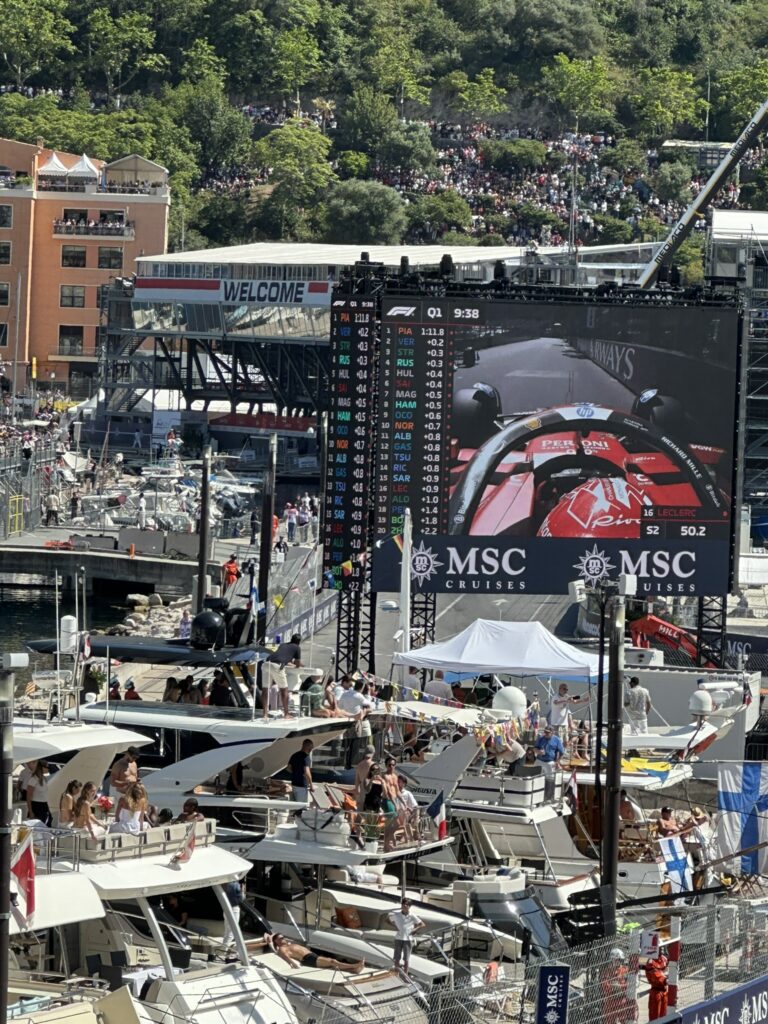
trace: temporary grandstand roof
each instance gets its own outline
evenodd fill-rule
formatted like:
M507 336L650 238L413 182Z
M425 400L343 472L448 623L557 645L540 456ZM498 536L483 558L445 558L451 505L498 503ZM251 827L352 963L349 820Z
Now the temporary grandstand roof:
M395 268L400 266L401 257L407 256L412 267L437 266L445 254L450 255L456 264L489 263L507 259L519 259L526 249L515 246L395 246L344 245L262 242L216 249L181 252L142 258L153 263L205 263L350 266L360 260L362 252L366 252L371 262Z

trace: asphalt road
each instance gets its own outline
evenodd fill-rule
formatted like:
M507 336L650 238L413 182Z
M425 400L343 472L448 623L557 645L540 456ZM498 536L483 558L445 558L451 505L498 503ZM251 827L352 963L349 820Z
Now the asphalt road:
M544 409L562 404L591 403L630 411L634 398L632 392L592 361L576 352L560 339L544 337L502 345L478 351L479 361L475 367L457 370L454 377L454 390L471 387L478 382L491 383L500 393L503 413L507 415Z
M491 595L438 595L435 640L444 640L458 633L478 618L499 619L506 621L540 621L550 630L566 637L572 636L575 624L575 608L566 595L547 596L543 595L528 596L514 595L503 597ZM377 604L376 637L376 668L378 674L388 677L395 643L393 637L398 628L398 610L384 610L382 605L399 600L397 594L379 594ZM330 656L336 649L336 620L315 635L314 642L307 640L302 646L304 664L324 668L330 663Z

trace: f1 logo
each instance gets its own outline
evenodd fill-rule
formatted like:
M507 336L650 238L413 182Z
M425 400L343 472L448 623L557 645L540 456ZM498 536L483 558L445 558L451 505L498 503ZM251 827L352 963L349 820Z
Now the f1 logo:
M409 317L415 314L416 307L395 306L390 308L387 315L397 317Z

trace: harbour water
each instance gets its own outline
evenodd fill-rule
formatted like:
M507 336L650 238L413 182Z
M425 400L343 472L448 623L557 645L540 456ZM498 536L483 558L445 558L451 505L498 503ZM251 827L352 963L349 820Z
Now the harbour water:
M55 593L52 588L32 588L4 584L0 589L0 652L23 652L26 640L55 636ZM87 610L87 628L106 628L120 621L127 609L104 600L89 600ZM60 598L60 616L75 613L74 595L69 594ZM48 667L49 658L40 658L40 668Z

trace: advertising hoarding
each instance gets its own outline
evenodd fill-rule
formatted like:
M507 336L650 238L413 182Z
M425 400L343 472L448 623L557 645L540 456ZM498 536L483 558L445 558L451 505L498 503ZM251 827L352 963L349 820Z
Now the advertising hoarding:
M400 531L406 506L411 509L414 525L413 582L425 592L560 593L577 577L592 585L623 572L638 576L638 594L718 594L730 589L740 319L736 307L722 305L626 305L615 302L519 302L390 296L383 300L379 390L379 429L373 586L378 592L398 588Z

